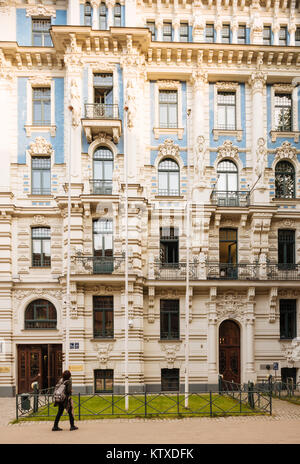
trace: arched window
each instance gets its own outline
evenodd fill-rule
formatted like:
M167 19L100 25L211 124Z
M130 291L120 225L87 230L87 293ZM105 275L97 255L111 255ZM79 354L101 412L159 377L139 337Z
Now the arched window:
M31 303L27 306L25 313L25 329L55 329L57 325L57 317L56 310L53 304L49 301L42 299L31 301Z
M96 149L93 155L93 194L103 195L112 194L112 186L113 164L113 152L107 147L103 146Z
M227 160L222 160L218 165L217 172L218 176L217 189L219 191L227 191L225 192L234 191L238 191L238 171L237 167L233 161Z
M99 7L99 29L102 30L106 30L107 26L107 18L106 20L107 13L107 9L105 3L101 3Z
M166 196L175 196L179 195L179 166L174 160L167 158L160 162L158 168L158 177L159 191L159 195Z
M90 2L86 2L84 6L84 25L87 26L92 26L92 8Z
M116 3L114 7L114 26L117 27L121 27L121 5L118 3Z
M288 161L283 160L278 162L275 168L275 198L295 198L295 171L293 165Z

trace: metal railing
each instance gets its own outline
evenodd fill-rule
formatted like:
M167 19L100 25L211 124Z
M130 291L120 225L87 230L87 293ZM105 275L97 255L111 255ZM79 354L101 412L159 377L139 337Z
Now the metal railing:
M206 263L207 275L207 279L210 280L218 279L219 280L255 280L259 279L258 268L257 264L238 264L216 263Z
M85 104L85 118L90 119L119 119L119 109L117 104L110 104L95 103L91 104Z
M263 411L272 415L272 394L268 388L261 388L257 385L250 381L242 385L237 383L227 381L223 379L221 375L219 375L219 393L224 396L227 396L235 400L239 400L240 404L246 405L250 407L253 411Z
M90 179L91 191L92 194L101 195L111 195L112 193L112 180L104 180Z
M155 279L162 280L186 280L186 274L187 262L170 263L156 262L154 264L154 275ZM192 280L197 280L197 263L189 263L189 278Z
M296 382L291 378L284 382L280 380L276 380L272 379L272 381L268 381L268 380L257 383L256 387L265 391L269 391L275 398L284 399L294 399L300 402L300 382Z
M77 255L72 257L73 263L76 265L74 271L79 273L102 274L123 274L125 271L124 264L125 266L125 259L123 256L101 257Z
M275 264L269 262L266 266L266 270L267 280L300 280L300 265L298 264L283 264L279 263Z
M188 402L188 408L185 403L186 395L180 392L136 393L120 394L108 393L85 395L79 393L72 396L75 419L79 420L94 417L130 417L177 416L220 416L246 414L272 414L271 394L259 391L253 391L253 402L249 403L248 398L248 393L241 390L229 393L225 390L218 392L187 392ZM54 419L57 413L57 409L53 403L53 393L43 394L29 394L30 409L24 409L24 400L21 395L16 395L16 419L26 418ZM125 409L126 397L128 397L129 408ZM230 401L223 402L226 395ZM39 406L34 409L34 404Z
M249 191L227 191L213 190L211 194L211 203L218 206L231 207L245 207L249 206L250 202L250 195Z

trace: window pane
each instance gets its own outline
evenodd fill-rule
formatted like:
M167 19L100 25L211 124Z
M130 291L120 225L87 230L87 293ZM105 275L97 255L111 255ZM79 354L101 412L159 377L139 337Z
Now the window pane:
M227 109L227 128L230 129L235 130L236 125L235 124L235 106L228 106Z
M159 107L160 113L160 127L167 127L168 123L168 109L167 105L161 104L160 105L160 109Z
M169 186L171 191L178 191L179 189L179 177L178 173L174 172L170 172L169 175Z
M218 127L221 128L225 128L226 124L226 110L225 106L218 106Z
M38 101L33 103L33 123L40 123L42 120L42 111L41 102Z
M236 191L238 190L237 179L237 174L231 173L233 174L228 173L228 190L231 191Z
M111 180L112 178L113 171L113 167L112 162L109 161L105 161L104 164L104 179L107 180Z
M177 105L171 104L169 106L169 127L177 127Z
M103 166L102 161L94 161L94 179L103 179Z

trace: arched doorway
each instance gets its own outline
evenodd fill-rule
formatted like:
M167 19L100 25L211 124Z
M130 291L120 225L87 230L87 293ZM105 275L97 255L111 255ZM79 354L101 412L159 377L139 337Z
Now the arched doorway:
M221 323L219 330L219 373L223 375L223 380L236 383L240 383L240 329L237 323L231 320L226 320Z

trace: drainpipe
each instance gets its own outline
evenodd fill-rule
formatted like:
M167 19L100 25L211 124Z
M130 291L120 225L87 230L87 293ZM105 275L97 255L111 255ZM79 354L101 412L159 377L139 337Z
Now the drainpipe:
M72 116L73 106L68 106L69 112L69 146L68 169L68 206L67 237L67 268L66 291L66 328L65 360L65 369L69 369L69 345L70 347L69 338L70 340L69 334L70 304L70 250L70 246L71 214L71 168L72 146Z
M129 391L128 378L128 167L127 144L127 114L128 108L126 105L124 108L124 167L125 189L125 303L125 344L124 348L125 352L125 408L127 411L129 407L129 399L128 395Z

